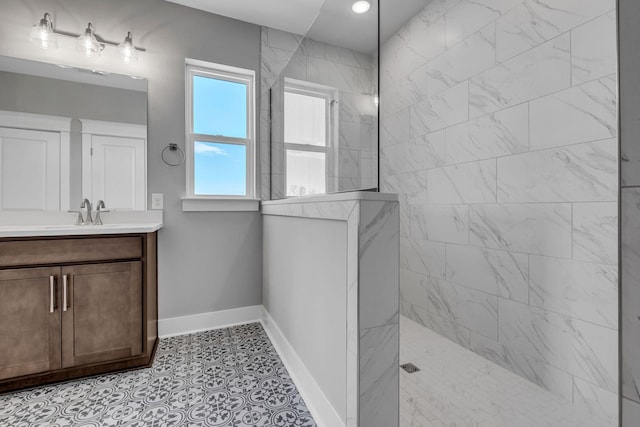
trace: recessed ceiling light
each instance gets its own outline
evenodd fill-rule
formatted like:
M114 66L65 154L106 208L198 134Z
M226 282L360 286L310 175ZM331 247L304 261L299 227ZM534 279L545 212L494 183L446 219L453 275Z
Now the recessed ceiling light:
M360 0L353 3L352 9L354 13L361 14L366 13L370 8L371 6L369 2L364 0Z

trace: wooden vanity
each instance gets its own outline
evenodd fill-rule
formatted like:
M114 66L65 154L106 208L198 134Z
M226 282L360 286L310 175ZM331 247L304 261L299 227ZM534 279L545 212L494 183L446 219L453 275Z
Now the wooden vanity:
M147 233L11 238L0 238L0 392L107 372L150 366L157 346L157 231Z

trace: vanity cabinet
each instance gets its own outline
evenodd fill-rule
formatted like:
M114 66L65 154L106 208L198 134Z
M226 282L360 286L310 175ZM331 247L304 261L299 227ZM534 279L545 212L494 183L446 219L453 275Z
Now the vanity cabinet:
M0 392L89 375L151 365L157 341L157 294L156 233L135 235L13 239L0 239Z

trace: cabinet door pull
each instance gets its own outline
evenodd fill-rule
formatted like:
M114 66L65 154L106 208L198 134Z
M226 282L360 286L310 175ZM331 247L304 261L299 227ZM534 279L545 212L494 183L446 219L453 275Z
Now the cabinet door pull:
M49 279L50 289L50 313L54 313L55 309L55 301L54 303L55 294L54 296L55 290L55 276L51 275Z
M63 275L63 311L66 312L68 308L67 297L68 278L67 274Z

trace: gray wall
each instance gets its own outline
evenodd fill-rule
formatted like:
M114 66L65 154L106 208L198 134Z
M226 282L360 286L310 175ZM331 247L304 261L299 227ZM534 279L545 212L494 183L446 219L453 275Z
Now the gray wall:
M63 63L86 68L96 68L119 73L139 75L148 78L148 124L149 128L148 163L148 194L164 192L164 214L165 228L159 232L159 308L161 319L261 304L261 223L259 213L182 213L181 199L185 191L185 167L168 167L160 159L161 150L172 141L184 146L185 136L184 103L184 58L188 57L255 70L259 83L260 60L260 27L158 0L28 0L22 1L0 0L0 54L17 57ZM45 11L52 14L59 29L80 33L91 20L98 34L104 38L120 42L129 29L133 32L135 43L147 49L139 64L131 67L110 60L108 53L94 61L86 60L72 50L41 51L28 41L29 28L39 21Z
M640 58L638 54L638 45L640 41L640 3L636 0L619 0L619 46L621 177L622 181L621 196L621 322L621 337L622 421L623 427L635 427L640 425L640 213L640 145L639 141L640 129Z
M381 174L384 190L401 194L401 279L402 313L471 350L557 394L608 425L617 424L618 361L617 212L617 100L616 95L615 2L611 0L501 0L434 1L381 48Z

